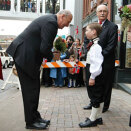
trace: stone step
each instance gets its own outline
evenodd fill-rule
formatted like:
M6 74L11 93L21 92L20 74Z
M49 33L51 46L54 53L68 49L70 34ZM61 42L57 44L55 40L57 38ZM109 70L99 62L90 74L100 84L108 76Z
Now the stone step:
M119 83L118 82L117 87L123 90L131 95L131 84L123 83Z

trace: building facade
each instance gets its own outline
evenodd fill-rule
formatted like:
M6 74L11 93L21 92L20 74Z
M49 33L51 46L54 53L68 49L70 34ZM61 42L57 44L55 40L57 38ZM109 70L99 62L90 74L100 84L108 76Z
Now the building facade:
M115 82L118 83L123 83L121 82L127 83L131 83L131 41L127 40L123 44L123 31L121 31L121 19L118 12L118 9L122 6L131 4L131 0L97 0L83 0L83 16L82 27L83 25L82 34L82 38L84 38L85 34L85 28L89 22L90 23L93 22L97 22L98 20L96 14L96 10L97 6L101 4L105 4L107 5L109 10L108 19L118 25L118 42L116 50L116 60L117 58L120 62L119 66L116 70ZM129 36L129 31L127 34L127 39Z
M108 7L109 12L108 17L109 20L111 20L111 7L112 3L111 5L111 0L83 0L83 22L82 20L83 30L82 28L83 32L82 30L83 34L82 32L82 37L84 40L85 33L85 29L88 24L92 22L97 22L98 20L98 19L96 15L96 9L98 5L102 4L106 4Z
M73 19L71 22L70 27L68 33L69 34L76 38L77 37L81 39L82 39L82 25L81 20L82 22L83 1L81 0L0 0L0 19L24 20L28 20L31 21L36 18L43 15L53 13L57 13L59 10L66 9L70 10L73 15ZM55 7L55 11L53 10L54 8ZM55 6L54 5L55 3Z

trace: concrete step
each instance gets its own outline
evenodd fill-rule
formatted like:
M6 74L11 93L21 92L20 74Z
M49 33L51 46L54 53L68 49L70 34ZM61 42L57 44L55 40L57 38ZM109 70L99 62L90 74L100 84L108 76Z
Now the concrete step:
M123 83L119 83L118 82L117 87L123 90L131 95L131 84Z

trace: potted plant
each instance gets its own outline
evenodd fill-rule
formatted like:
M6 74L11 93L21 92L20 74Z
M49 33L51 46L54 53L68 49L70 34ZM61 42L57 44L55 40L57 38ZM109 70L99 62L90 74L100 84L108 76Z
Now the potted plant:
M65 40L60 37L59 37L55 40L54 45L54 51L53 52L54 56L54 60L60 60L60 54L65 52L66 50L66 44Z
M122 20L121 27L122 30L124 30L127 26L128 28L131 27L131 5L128 5L124 6L123 8L123 6L118 9L120 11L118 12Z
M124 31L123 41L125 44L126 39L127 31L131 32L131 5L127 5L123 6L118 9L120 11L118 12L121 19L122 20L121 25L121 30Z

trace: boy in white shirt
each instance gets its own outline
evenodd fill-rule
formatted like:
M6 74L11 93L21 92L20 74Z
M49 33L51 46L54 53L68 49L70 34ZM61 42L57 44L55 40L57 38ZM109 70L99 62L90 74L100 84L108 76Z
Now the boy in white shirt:
M92 109L90 117L88 118L83 122L79 123L79 125L81 128L88 127L93 127L98 125L96 124L103 124L102 118L101 118L100 114L102 113L103 101L103 92L104 94L103 84L102 79L103 81L102 70L102 64L104 59L102 53L102 49L100 45L98 43L99 39L98 35L99 36L102 30L102 28L100 24L96 23L90 23L86 28L86 33L85 33L88 39L92 41L92 43L90 42L87 47L88 49L86 61L87 75L86 77L87 81L87 89L88 95L91 101L92 107Z

